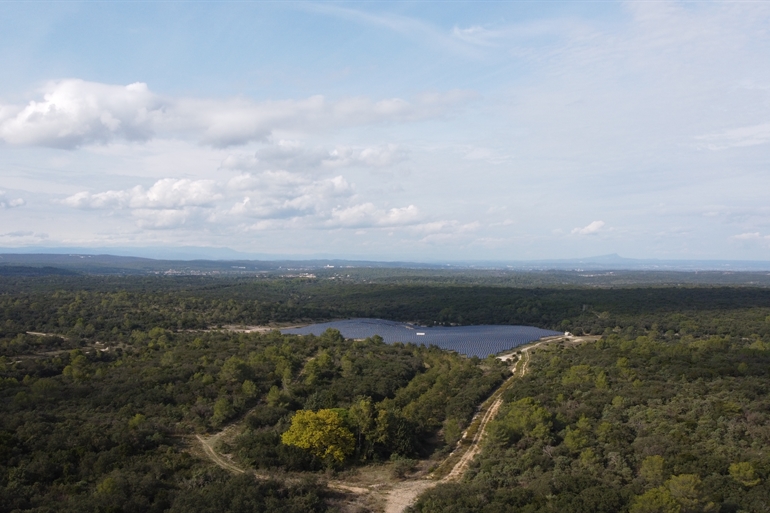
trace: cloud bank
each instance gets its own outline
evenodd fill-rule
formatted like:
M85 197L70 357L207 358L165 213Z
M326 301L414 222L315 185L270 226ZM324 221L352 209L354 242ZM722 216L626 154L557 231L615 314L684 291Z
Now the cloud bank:
M284 171L265 171L260 173L241 173L226 181L176 179L168 178L159 180L147 189L139 186L123 190L111 190L94 193L83 191L66 197L61 203L72 208L84 210L106 210L114 214L127 213L134 218L140 227L163 229L187 225L216 227L223 229L237 227L253 230L292 228L322 229L337 228L384 228L417 225L424 219L417 206L391 207L379 207L368 201L363 201L343 176L321 179Z
M293 130L301 132L315 132L353 126L393 122L414 122L442 116L451 108L469 97L469 93L460 91L420 95L411 102L400 98L391 98L376 101L363 96L330 101L320 94L303 99L257 102L244 98L221 99L173 98L154 94L144 82L121 86L70 79L48 83L42 90L42 100L32 100L26 105L0 105L0 139L9 145L36 146L71 149L90 144L104 144L116 140L145 141L155 137L188 137L200 143L216 147L224 147L266 140L277 130Z

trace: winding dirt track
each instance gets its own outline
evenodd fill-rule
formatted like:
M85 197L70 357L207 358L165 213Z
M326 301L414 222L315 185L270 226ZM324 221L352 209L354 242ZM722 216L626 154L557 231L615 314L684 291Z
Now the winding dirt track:
M452 469L440 482L446 482L457 481L462 477L474 458L481 451L481 442L486 432L487 426L491 420L495 418L503 402L503 393L518 375L524 376L530 358L529 351L545 342L539 342L539 343L523 348L521 363L514 368L512 376L507 379L498 389L493 395L493 401L489 408L484 412L479 425L466 451ZM467 430L463 437L464 440L467 435ZM458 447L458 449L462 447L462 442Z
M240 468L226 459L226 458L217 453L214 446L218 440L221 433L220 433L204 439L201 435L195 435L201 444L207 457L215 464L228 471L241 474L245 473L246 471Z
M481 450L481 444L486 433L488 424L494 419L503 403L503 395L517 377L525 375L531 358L529 352L541 345L563 339L563 337L550 337L531 345L521 348L521 359L514 368L511 376L486 400L491 404L486 408L482 408L476 415L455 449L438 468L439 470L459 455L459 459L441 480L435 477L407 479L393 484L385 494L384 513L402 513L424 492L440 483L454 482L461 479L475 457ZM206 455L213 463L230 472L242 474L246 472L214 449L215 444L229 430L236 426L232 425L220 432L207 438L196 435L203 448ZM382 494L385 490L361 487L358 483L347 483L343 481L331 481L327 484L332 488L361 495ZM579 343L586 340L581 337L569 337L569 343ZM253 473L257 479L266 477ZM467 438L473 429L472 439Z
M524 376L530 359L529 351L551 340L545 340L523 348L521 361L513 370L513 374L493 394L491 398L492 402L488 408L479 412L471 422L471 426L463 435L456 449L447 457L447 461L452 459L458 452L463 454L454 465L449 473L440 480L428 479L405 481L397 484L391 489L386 498L385 513L402 513L424 492L440 483L446 483L460 480L477 454L481 451L481 443L484 437L489 422L495 418L503 402L503 393L517 376ZM478 415L482 416L481 420L470 441L466 440L470 430L477 419Z

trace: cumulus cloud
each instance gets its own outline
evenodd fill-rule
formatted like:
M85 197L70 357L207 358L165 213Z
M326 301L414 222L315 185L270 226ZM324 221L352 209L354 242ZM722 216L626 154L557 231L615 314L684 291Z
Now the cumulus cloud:
M6 191L0 190L0 209L14 208L22 206L26 204L25 200L22 198L11 198L13 199L6 198L7 194Z
M283 219L304 217L309 221L327 218L337 202L349 199L353 194L353 187L341 176L323 180L314 180L308 177L296 175L283 171L269 171L256 175L242 175L230 180L229 186L232 190L248 194L231 208L230 213L239 216L263 219Z
M582 228L578 227L574 228L571 232L572 234L583 235L589 235L594 234L598 232L604 227L605 223L599 220L600 221L594 221Z
M153 186L146 190L141 185L128 190L111 190L99 193L79 192L64 199L63 203L68 206L81 209L119 209L123 208L140 209L177 209L190 206L204 207L210 206L217 200L221 199L222 195L217 190L217 184L211 180L200 180L172 179L157 180Z
M417 206L391 207L378 206L369 201L364 201L356 194L355 187L341 175L322 179L281 170L255 173L241 173L225 181L174 179L160 179L148 189L138 186L129 189L98 192L81 191L66 198L60 203L73 208L92 210L109 210L114 213L127 212L141 228L161 229L183 226L231 226L245 223L256 230L286 227L303 228L377 228L414 225L423 219Z
M396 145L392 144L362 147L346 146L338 146L330 150L320 147L308 147L299 141L281 140L273 144L261 148L253 155L230 155L220 164L223 169L239 170L276 169L295 171L307 171L355 167L380 168L390 166L407 159L407 152Z
M420 211L416 206L412 205L400 208L384 209L377 209L373 203L365 203L344 208L333 210L330 218L325 224L330 227L391 227L411 225L417 222L421 217Z
M373 100L362 96L331 101L319 95L303 99L257 102L242 98L220 100L164 97L153 92L143 82L122 86L68 79L49 83L42 89L42 100L31 100L26 106L0 105L0 140L12 145L41 146L72 149L86 144L105 143L115 140L143 141L155 137L188 137L210 146L223 147L268 139L275 130L322 131L343 127L386 122L412 122L443 115L450 107L470 97L467 92L457 91L419 95L412 101L396 98Z
M75 80L48 83L43 91L43 99L39 101L30 101L25 107L7 106L0 107L0 138L10 144L70 148L89 143L103 143L116 138L131 140L146 140L153 135L155 126L164 114L165 102L149 91L146 84L136 83L125 86L120 86Z

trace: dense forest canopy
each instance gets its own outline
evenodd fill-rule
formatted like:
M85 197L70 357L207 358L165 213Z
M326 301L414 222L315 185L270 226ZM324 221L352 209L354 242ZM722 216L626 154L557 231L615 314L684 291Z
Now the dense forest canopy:
M415 459L448 454L482 401L510 374L507 367L494 359L469 359L433 348L384 343L378 338L350 341L331 331L319 337L281 335L278 331L236 332L226 326L285 324L361 316L435 324L523 324L601 336L599 342L576 347L555 347L535 353L529 374L507 392L505 405L492 426L485 450L463 483L441 486L426 494L414 508L424 511L767 511L770 472L767 393L770 346L770 289L745 287L525 288L437 283L373 283L276 278L48 276L5 276L0 285L0 511L324 511L335 508L334 493L317 480L327 472L394 459ZM253 477L228 474L194 453L194 436L215 432L236 421L241 428L225 447L238 465L276 476L292 473L305 477L254 482Z
M695 335L720 334L726 329L740 329L742 334L760 333L767 329L763 320L770 312L770 289L743 287L660 287L592 289L578 288L524 288L452 285L412 285L369 283L337 283L328 281L291 279L182 277L86 277L3 278L0 282L0 309L4 336L32 331L50 332L85 338L126 338L134 331L148 331L156 326L170 330L203 329L232 324L260 325L355 317L374 317L431 324L520 324L560 330L600 334L607 330L657 326L662 331L684 331Z
M419 512L501 511L587 513L617 512L646 513L767 511L770 506L770 429L767 424L770 416L770 346L767 339L724 336L697 339L689 335L673 343L657 334L634 338L613 334L595 343L577 347L554 347L541 351L531 364L531 372L507 392L506 403L491 428L485 449L462 484L442 485L425 494L412 511Z

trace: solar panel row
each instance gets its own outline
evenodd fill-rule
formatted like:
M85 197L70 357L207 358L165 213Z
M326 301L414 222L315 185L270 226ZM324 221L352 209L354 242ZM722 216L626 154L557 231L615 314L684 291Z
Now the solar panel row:
M386 343L402 342L428 346L433 345L469 356L477 356L481 358L508 350L546 336L558 335L559 332L526 326L511 326L493 325L446 327L425 327L379 319L353 319L349 320L315 324L305 327L282 330L282 333L304 335L309 334L320 335L328 328L338 329L345 338L361 339L377 335L381 336Z

